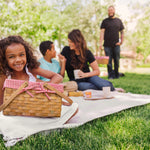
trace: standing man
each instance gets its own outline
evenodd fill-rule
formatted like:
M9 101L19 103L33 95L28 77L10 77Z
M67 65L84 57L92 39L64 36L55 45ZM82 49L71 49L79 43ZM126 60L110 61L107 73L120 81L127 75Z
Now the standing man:
M114 6L109 6L108 9L108 18L104 19L100 27L101 31L100 34L100 50L103 50L103 46L102 44L104 39L104 45L105 55L108 56L109 56L109 62L107 66L108 74L108 78L110 79L119 78L119 74L118 70L119 68L120 50L120 46L123 42L123 31L124 27L122 21L118 18L115 17L115 10ZM112 58L114 61L114 69L113 71L112 64ZM120 34L120 41L119 38L119 32Z

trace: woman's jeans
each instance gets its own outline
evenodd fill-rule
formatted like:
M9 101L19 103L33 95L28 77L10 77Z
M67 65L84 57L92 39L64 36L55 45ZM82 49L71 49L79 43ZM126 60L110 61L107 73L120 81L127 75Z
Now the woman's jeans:
M108 74L108 78L119 78L119 71L118 73L119 66L120 52L120 46L119 45L117 46L111 47L107 47L105 46L104 48L106 56L109 56L109 62L107 66ZM112 64L112 58L114 61L114 69L113 71Z
M89 89L100 90L102 90L103 87L110 87L112 92L113 91L116 89L112 86L114 85L109 81L103 79L97 76L93 76L93 77L86 78L74 80L77 82L78 86L78 90L82 90L81 91Z

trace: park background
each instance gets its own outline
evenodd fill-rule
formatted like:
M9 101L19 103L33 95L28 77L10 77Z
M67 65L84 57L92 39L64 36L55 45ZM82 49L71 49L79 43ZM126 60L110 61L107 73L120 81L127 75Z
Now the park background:
M149 26L150 22L149 16L150 16L150 0L135 1L131 0L126 1L124 0L82 0L84 1L76 0L19 0L21 1L13 0L0 0L0 24L1 28L0 33L1 39L9 35L20 35L31 44L33 45L35 49L39 52L38 47L41 41L46 40L52 40L55 44L58 54L64 46L68 44L67 38L67 34L73 29L80 29L84 35L87 42L88 48L94 53L98 55L100 53L99 48L100 25L103 19L108 16L107 9L109 5L114 5L116 8L116 16L120 18L123 22L125 27L125 33L124 42L121 48L121 57L126 57L133 58L139 62L134 62L135 65L137 65L150 62L150 41L149 43L150 35L150 30Z
M150 35L150 26L149 28L150 20L149 18L150 14L150 0L105 0L24 0L0 0L0 37L3 38L9 35L20 35L36 49L35 53L39 59L40 55L38 46L42 40L52 40L55 44L57 52L58 53L62 50L63 46L68 45L67 34L73 29L80 29L84 35L89 49L95 54L100 55L99 47L100 25L103 19L107 17L107 9L109 5L114 5L116 8L116 16L123 20L125 28L125 33L124 42L121 48L120 71L124 72L125 76L117 80L112 81L115 87L122 87L128 92L139 94L146 94L150 95L150 41L149 43ZM10 149L40 149L38 150L47 149L80 149L84 150L91 149L113 149L146 150L150 150L150 104L143 106L129 109L116 114L97 119L77 128L52 131L50 134L46 135L40 133L32 136L23 141L18 143ZM6 149L4 143L2 135L0 135L0 149ZM100 65L101 71L106 71L106 65ZM64 81L68 81L68 79L65 75ZM107 76L102 78L107 79Z

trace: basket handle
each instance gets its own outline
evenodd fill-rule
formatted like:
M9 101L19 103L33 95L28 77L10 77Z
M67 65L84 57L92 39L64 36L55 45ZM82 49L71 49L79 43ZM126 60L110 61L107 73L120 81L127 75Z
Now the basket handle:
M104 49L100 51L100 56L106 56L105 50Z
M28 82L27 81L25 82L14 92L13 93L8 99L8 100L5 101L0 107L0 111L1 111L7 107L13 100L20 92L21 90L27 86L28 86Z
M63 98L67 101L69 102L66 102L62 101L62 104L65 105L69 106L70 105L74 102L68 97L59 91L55 88L51 86L47 83L44 83L44 85L42 85L49 89L56 92L56 94L57 94Z

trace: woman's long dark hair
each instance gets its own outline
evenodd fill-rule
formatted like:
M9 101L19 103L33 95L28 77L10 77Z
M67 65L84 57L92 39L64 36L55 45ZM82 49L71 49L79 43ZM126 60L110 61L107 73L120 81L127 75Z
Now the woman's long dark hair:
M18 44L22 44L24 46L26 53L26 57L28 65L28 68L31 70L35 68L38 68L40 64L37 60L35 56L33 55L33 51L35 51L26 41L25 42L21 36L8 36L8 37L1 40L0 41L0 72L1 76L2 74L6 75L8 74L12 74L13 70L9 67L6 59L5 54L7 47L14 43Z
M77 59L75 56L75 51L71 51L71 59L72 57L71 61L71 65L72 65L74 69L81 69L81 71L85 62L85 58L86 60L85 56L87 48L87 45L85 40L80 30L79 29L75 29L71 31L68 35L68 39L70 39L75 45L77 50L78 48L80 55Z

